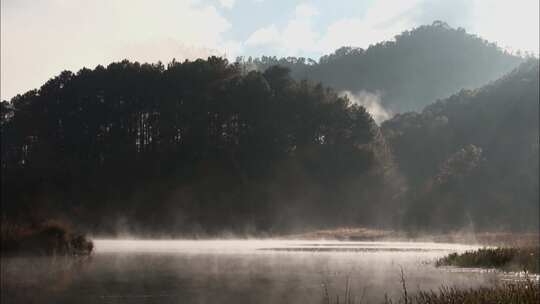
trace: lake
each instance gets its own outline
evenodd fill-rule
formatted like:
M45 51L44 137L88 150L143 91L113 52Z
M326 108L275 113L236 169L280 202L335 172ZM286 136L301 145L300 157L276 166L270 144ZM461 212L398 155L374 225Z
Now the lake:
M366 301L377 303L386 295L397 298L401 293L401 269L404 274L409 293L422 289L436 289L442 285L469 287L493 284L505 278L499 272L434 267L434 260L449 253L474 249L478 247L454 244L407 242L352 242L330 241L262 240L210 240L206 241L168 240L95 240L95 252L91 257L78 259L59 257L42 257L36 258L20 257L2 258L2 303L244 303L321 303L326 288L331 297L342 296L348 283L351 287L353 295Z

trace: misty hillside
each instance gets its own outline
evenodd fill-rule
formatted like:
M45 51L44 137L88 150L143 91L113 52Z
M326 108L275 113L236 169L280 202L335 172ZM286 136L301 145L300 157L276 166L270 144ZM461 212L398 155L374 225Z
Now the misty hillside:
M309 79L322 82L338 91L347 90L355 94L361 91L367 91L374 94L380 94L383 106L392 113L397 113L414 110L420 110L425 106L440 98L445 98L464 88L476 88L500 77L514 68L524 59L508 53L496 45L476 36L466 33L463 28L453 29L443 22L437 21L430 25L421 26L395 36L395 41L387 41L372 45L366 49L350 47L342 47L332 54L324 56L317 62L310 59L291 57L284 58L268 57L241 59L244 64L263 70L267 67L277 64L291 68L293 77L297 79Z
M530 59L502 78L479 89L462 91L428 106L420 113L407 113L396 116L382 125L384 135L391 148L400 172L410 187L411 206L405 218L418 225L438 225L443 217L447 224L489 226L504 228L523 228L532 225L538 225L539 179L539 60Z
M65 218L95 233L131 232L135 233L212 234L225 230L242 233L285 232L301 227L371 226L404 229L454 230L463 228L531 230L538 227L538 59L530 59L502 78L478 89L465 90L428 106L422 112L400 114L378 127L366 109L320 84L295 80L285 68L274 65L263 72L245 72L241 65L230 64L224 59L211 57L206 60L171 62L167 66L124 61L76 72L63 72L40 87L1 103L2 217L33 221L45 218Z

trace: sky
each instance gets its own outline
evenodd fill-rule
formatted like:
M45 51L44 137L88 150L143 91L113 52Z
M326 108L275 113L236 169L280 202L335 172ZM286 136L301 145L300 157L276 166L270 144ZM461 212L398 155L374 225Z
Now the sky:
M380 41L389 40L403 31L438 20L446 21L451 27L462 27L469 31L512 51L518 50L539 53L539 0L311 0L298 1L290 0L75 0L0 0L0 100L9 99L15 95L39 87L49 79L64 70L76 71L83 67L93 68L97 65L127 59L143 62L150 62L205 58L211 55L221 55L233 60L238 56L257 56L264 55L309 57L315 59L342 46L367 47Z

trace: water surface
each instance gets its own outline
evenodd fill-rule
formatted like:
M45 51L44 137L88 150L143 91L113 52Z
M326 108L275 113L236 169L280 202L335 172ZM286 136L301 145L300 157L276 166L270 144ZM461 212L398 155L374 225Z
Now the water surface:
M462 287L473 287L492 284L501 280L502 276L498 272L482 271L469 271L452 268L435 268L432 263L435 259L451 252L460 252L477 247L453 244L406 242L351 242L327 241L259 240L168 241L162 240L95 240L95 253L91 257L83 259L41 257L37 258L2 258L2 303L26 302L37 303L320 303L325 287L331 296L343 295L348 281L355 296L366 301L378 303L386 295L397 297L401 291L401 268L405 275L407 287L411 293L418 289L437 289L441 284Z

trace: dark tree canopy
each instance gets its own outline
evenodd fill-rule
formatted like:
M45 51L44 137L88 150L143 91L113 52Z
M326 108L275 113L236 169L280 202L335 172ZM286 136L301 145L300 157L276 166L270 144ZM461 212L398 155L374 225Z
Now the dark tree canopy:
M64 71L38 88L0 103L2 191L2 216L36 220L53 217L66 217L96 234L128 231L134 233L191 233L214 234L226 230L250 233L291 231L296 228L321 228L327 226L364 225L405 229L453 230L473 226L478 229L538 230L539 174L539 59L514 56L479 38L438 22L396 35L396 41L380 43L365 50L345 47L317 62L308 59L267 57L231 64L225 59L214 57L203 60L150 64L124 61L75 72ZM383 91L383 103L397 111L425 108L420 112L405 112L377 126L365 108L336 93L341 90ZM517 68L496 81L483 85L521 63Z
M136 219L148 225L177 225L181 227L197 225L220 228L250 225L256 227L272 228L271 224L279 222L280 208L286 213L305 207L306 222L318 216L336 214L347 205L361 205L363 199L348 197L334 185L354 183L373 175L376 168L372 146L378 129L364 107L356 106L320 85L294 81L286 69L279 67L269 68L264 73L256 72L242 73L240 67L220 58L212 57L207 60L180 63L173 61L168 66L122 61L92 70L83 69L76 73L64 72L50 80L40 88L15 97L9 102L2 103L2 198L3 212L47 213L51 210L63 210L67 213L75 213L91 222L101 214L114 214ZM350 219L361 216L355 213Z

